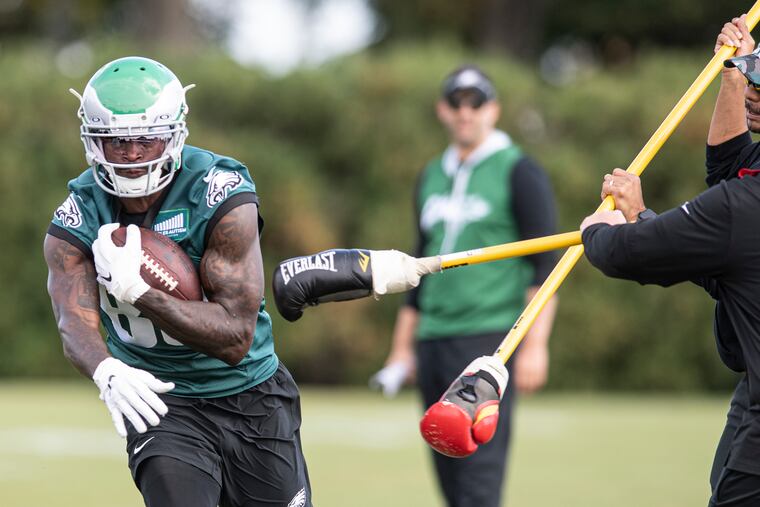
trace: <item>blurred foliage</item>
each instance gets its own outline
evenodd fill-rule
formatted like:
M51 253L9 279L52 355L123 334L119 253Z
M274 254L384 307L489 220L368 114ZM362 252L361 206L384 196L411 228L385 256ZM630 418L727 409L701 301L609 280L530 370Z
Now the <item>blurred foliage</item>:
M503 52L525 58L539 57L547 48L579 40L587 42L607 62L627 61L638 48L653 47L708 48L724 22L750 9L753 3L749 0L722 0L718 2L679 0L569 0L468 0L366 0L378 17L377 42L381 47L401 42L445 38L470 48ZM65 43L79 39L83 34L103 36L125 35L170 46L201 45L203 37L224 38L245 1L193 0L162 0L146 3L140 0L0 0L0 42L21 37L38 37ZM299 0L308 8L317 8L324 0Z
M74 375L63 357L45 288L46 272L41 245L52 212L67 195L65 184L85 167L78 134L77 101L66 91L70 86L81 91L96 65L125 54L141 53L162 61L176 72L184 83L198 83L190 93L189 142L247 162L256 183L266 224L262 237L267 277L281 259L334 247L393 248L410 251L413 239L412 190L417 171L446 145L445 135L432 110L442 76L464 60L476 61L491 73L505 105L501 126L547 168L556 192L562 230L572 230L597 206L602 175L616 166L625 168L711 56L710 52L667 52L644 54L630 65L588 75L567 88L542 83L532 67L496 57L474 57L460 46L445 42L392 45L278 79L239 66L210 47L191 55L128 48L109 40L94 40L95 64L79 77L65 77L54 64L56 49L42 44L5 44L0 51L0 188L0 226L4 232L0 277L7 290L0 292L0 376ZM560 289L560 307L552 342L552 388L716 389L729 385L733 378L718 361L712 338L712 304L700 289L685 285L667 290L607 279L582 260ZM310 308L298 323L286 323L272 310L278 352L300 381L363 383L386 355L395 313L403 295L376 301L369 299ZM660 211L679 204L703 189L704 142L717 86L713 85L657 156L643 177L648 206Z
M468 46L482 49L499 50L524 57L536 57L553 44L563 44L570 40L583 40L591 43L594 49L607 61L626 60L637 47L664 46L686 48L708 48L724 23L750 9L753 4L751 0L723 0L719 2L692 2L688 0L575 0L571 1L553 0L473 0L466 2L455 0L369 0L383 22L382 44L392 44L400 40L418 40L425 37L448 37Z
M194 16L196 12L186 0L163 0L147 3L140 0L0 0L0 41L11 41L21 38L40 38L62 42L70 42L79 38L84 34L102 36L119 34L168 45L193 44L200 28Z

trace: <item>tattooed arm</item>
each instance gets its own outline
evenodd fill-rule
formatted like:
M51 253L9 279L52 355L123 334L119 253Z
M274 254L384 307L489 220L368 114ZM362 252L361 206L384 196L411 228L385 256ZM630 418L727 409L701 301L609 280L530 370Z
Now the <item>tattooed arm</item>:
M240 362L248 352L252 341L264 288L262 260L258 236L257 208L254 203L240 205L229 212L216 224L210 236L200 267L201 280L208 302L183 301L151 288L135 302L134 306L169 335L191 348L234 365Z
M44 244L44 254L49 270L47 287L51 300L54 314L62 340L65 357L83 374L90 378L98 364L109 355L99 330L100 319L98 307L98 291L94 264L80 249L65 241L47 234Z
M159 424L159 415L165 415L168 409L155 393L164 393L174 388L174 384L162 382L146 371L135 369L110 356L99 331L100 317L98 307L99 297L94 264L80 249L63 240L47 234L44 244L44 255L49 268L48 289L66 357L75 365L80 372L93 380L100 390L100 398L105 402L119 436L126 437L127 433L124 418L128 419L137 432L142 433L147 429L146 422L153 426Z

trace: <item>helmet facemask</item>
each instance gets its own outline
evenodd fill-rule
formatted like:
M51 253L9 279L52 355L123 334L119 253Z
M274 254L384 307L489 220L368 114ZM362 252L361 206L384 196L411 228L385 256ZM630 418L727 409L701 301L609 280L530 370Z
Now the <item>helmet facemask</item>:
M82 96L70 89L80 100L78 115L81 121L80 136L84 146L87 162L91 168L96 182L105 192L122 198L143 197L159 191L167 186L181 166L181 154L188 132L185 121L188 107L185 101L185 92L194 85L183 88L174 74L158 62L138 57L128 57L111 62L99 70L88 83ZM115 137L123 141L150 142L158 139L165 143L160 156L151 160L143 160L133 163L117 163L106 159L103 143L111 142ZM147 172L136 179L118 175L117 170L143 169Z

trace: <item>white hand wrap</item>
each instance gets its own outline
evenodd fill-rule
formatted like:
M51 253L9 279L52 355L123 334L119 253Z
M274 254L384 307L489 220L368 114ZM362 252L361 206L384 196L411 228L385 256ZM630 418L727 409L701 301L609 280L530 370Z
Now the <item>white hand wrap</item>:
M126 241L123 247L119 247L114 244L111 234L121 225L115 223L102 225L98 232L98 238L93 243L92 248L96 270L98 274L97 279L117 300L132 304L147 291L150 287L140 276L142 254L140 232L136 225L128 225L126 233Z
M435 258L417 259L397 250L383 250L381 251L370 251L372 270L373 293L377 296L388 294L403 292L418 286L422 275L440 271L440 261L435 267Z
M497 357L492 355L490 356L482 356L477 358L466 367L460 376L470 375L482 370L490 374L496 381L499 387L499 394L501 398L505 392L509 378L509 374L503 362Z
M387 365L372 376L369 381L370 388L382 390L384 396L388 398L392 398L396 396L403 384L409 374L410 369L406 362L398 361Z
M175 384L163 382L157 379L149 372L131 367L117 359L110 357L103 360L97 367L92 378L100 390L100 399L104 401L110 413L117 432L122 438L126 437L127 433L123 417L126 417L138 433L143 433L147 430L146 421L153 426L160 424L159 415L166 415L168 409L164 403L155 393L164 393L173 389Z

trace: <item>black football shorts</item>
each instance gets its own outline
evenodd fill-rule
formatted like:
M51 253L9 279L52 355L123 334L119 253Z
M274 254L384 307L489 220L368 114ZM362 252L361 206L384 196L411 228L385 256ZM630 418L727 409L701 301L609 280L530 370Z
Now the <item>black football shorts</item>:
M127 450L131 472L137 485L142 463L154 456L166 456L194 466L211 476L222 488L220 506L254 506L311 507L311 495L309 479L300 441L300 399L298 389L288 370L281 363L272 377L248 390L235 395L218 398L186 398L167 395L159 395L170 409L157 427L149 427L146 433L138 434L128 422Z

